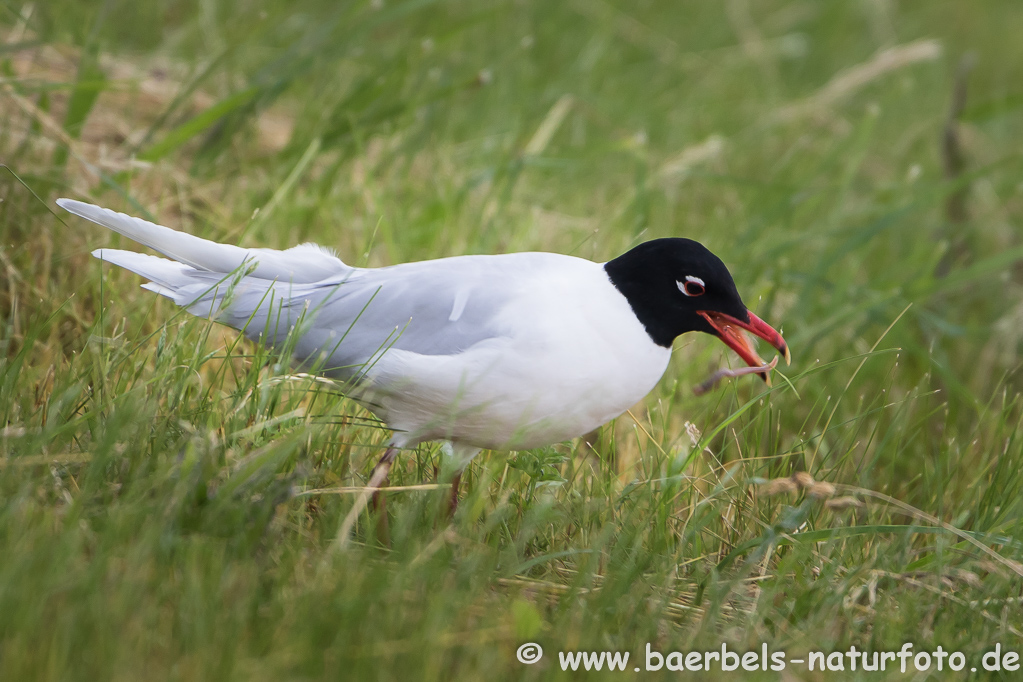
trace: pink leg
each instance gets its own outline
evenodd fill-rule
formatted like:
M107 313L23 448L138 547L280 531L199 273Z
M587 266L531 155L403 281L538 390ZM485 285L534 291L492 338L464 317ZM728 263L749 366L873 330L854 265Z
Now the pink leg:
M458 505L458 494L462 473L460 470L453 478L451 482L451 486L446 510L448 518L453 518Z
M358 517L372 498L373 508L383 513L382 526L378 524L378 537L383 537L387 545L388 533L386 511L384 507L384 496L381 488L385 487L391 466L398 453L397 447L389 446L373 469L366 488L360 495L340 526L333 548L340 550L346 547L350 539L352 530Z
M382 545L386 546L390 545L389 527L386 506L386 497L383 489L388 485L389 471L397 454L397 449L389 447L372 470L368 484L368 488L377 488L372 492L371 507L377 516L377 536Z

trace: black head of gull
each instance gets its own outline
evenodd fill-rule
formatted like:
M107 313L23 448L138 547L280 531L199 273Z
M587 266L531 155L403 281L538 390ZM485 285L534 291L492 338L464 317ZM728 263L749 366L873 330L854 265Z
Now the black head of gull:
M704 332L718 337L733 350L751 367L765 364L741 330L748 331L770 343L788 360L788 347L780 334L746 308L736 288L732 276L722 261L699 242L683 238L664 238L645 242L605 264L605 269L612 283L624 296L654 343L669 349L679 335L693 331ZM768 373L761 373L766 381Z

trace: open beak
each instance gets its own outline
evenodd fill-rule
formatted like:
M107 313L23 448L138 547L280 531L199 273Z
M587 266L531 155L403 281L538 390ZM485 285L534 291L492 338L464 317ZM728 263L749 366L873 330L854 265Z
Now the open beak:
M766 364L758 355L745 331L749 332L771 344L785 358L787 365L791 360L789 349L781 334L750 311L748 324L727 314L714 311L698 311L717 332L723 342L739 355L747 365L753 367L762 366ZM769 386L770 380L767 371L759 374Z

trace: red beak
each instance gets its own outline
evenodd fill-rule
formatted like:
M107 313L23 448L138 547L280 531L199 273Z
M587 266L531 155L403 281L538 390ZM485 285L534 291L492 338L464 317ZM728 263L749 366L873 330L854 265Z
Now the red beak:
M789 349L781 334L754 314L749 311L749 323L744 322L724 313L713 311L698 311L717 332L723 342L739 355L746 364L751 367L762 366L766 364L756 352L749 338L743 330L747 331L771 344L785 358L787 365L791 360ZM760 376L770 385L768 373L763 371Z

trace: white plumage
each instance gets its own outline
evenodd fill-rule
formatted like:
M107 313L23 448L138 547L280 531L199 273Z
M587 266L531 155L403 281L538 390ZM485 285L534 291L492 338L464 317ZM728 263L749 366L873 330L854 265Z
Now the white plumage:
M94 251L96 257L132 271L151 281L144 286L201 316L210 316L270 345L281 344L296 325L295 356L300 364L317 367L323 374L350 382L352 396L366 404L396 431L391 445L404 448L426 440L447 440L469 457L479 448L522 449L566 440L588 432L627 410L654 387L668 364L671 349L655 344L601 264L560 254L536 253L457 257L371 269L350 267L327 250L309 243L286 250L248 249L212 242L87 203L63 199L57 203L67 210L113 230L173 260L107 248Z

